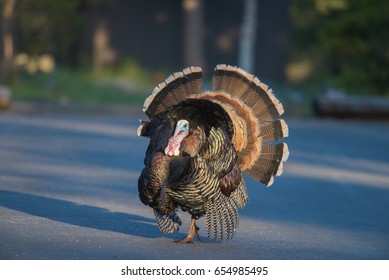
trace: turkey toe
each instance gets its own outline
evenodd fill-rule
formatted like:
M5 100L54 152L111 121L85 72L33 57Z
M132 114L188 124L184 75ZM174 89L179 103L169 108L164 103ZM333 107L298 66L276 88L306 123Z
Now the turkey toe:
M195 224L195 220L196 219L192 218L191 223L187 236L182 239L175 241L178 243L193 243L193 238L196 237L200 242L201 240L201 239L198 233L199 227Z

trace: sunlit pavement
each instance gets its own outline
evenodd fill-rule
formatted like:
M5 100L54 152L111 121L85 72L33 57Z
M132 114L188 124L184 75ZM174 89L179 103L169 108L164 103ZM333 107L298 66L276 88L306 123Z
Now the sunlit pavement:
M180 216L184 223L181 232L171 235L162 235L155 223L152 210L140 203L137 194L137 178L142 167L147 140L136 136L137 118L127 117L36 115L0 114L0 259L389 259L389 124L357 121L312 121L289 120L290 137L286 139L290 150L290 157L284 168L284 172L269 189L248 178L249 204L240 213L240 222L234 239L227 242L216 242L205 237L205 227L203 221L199 222L202 241L187 245L177 244L172 241L183 236L189 224L189 215L180 211Z

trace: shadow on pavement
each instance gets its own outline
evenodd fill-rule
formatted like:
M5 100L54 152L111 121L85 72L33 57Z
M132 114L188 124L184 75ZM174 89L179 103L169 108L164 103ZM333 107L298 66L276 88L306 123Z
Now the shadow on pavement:
M153 219L146 218L138 215L116 212L110 212L105 209L97 207L85 205L81 205L68 201L12 191L8 191L0 190L0 206L32 215L49 219L55 221L82 227L94 228L94 229L111 231L126 234L149 238L154 238L161 237L161 234Z

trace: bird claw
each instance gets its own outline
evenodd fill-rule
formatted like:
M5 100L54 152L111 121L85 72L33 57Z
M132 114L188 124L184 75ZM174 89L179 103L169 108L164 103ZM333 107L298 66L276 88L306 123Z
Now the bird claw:
M194 219L193 219L188 233L186 237L183 238L175 241L177 243L193 243L193 238L196 237L198 241L201 241L200 235L198 234L199 228L195 223Z
M185 238L177 240L174 241L177 243L186 243L190 244L194 242L193 241L191 237L187 236Z

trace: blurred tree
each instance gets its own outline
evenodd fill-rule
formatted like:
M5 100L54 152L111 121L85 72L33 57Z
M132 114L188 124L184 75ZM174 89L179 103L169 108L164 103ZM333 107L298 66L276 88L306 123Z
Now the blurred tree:
M184 17L184 61L185 67L190 66L201 66L205 72L204 50L203 41L204 41L203 26L203 0L183 0L182 5L183 5Z
M100 19L95 28L93 35L93 67L96 72L100 72L108 68L113 66L116 60L117 56L115 52L110 45L110 34L107 22L103 17L102 19Z
M2 32L1 36L3 41L3 57L1 73L1 81L6 81L9 77L11 73L14 54L13 32L12 27L13 17L16 0L2 0L2 29L1 27Z
M18 52L24 52L30 55L39 55L45 53L53 54L58 63L62 65L71 66L77 65L78 59L78 46L82 32L84 16L84 12L88 7L101 4L108 0L71 0L63 1L41 0L18 0L15 10L15 31L17 36L16 45Z
M389 95L389 0L377 0L373 2L368 0L294 0L291 9L294 28L294 43L292 53L297 67L291 68L306 74L306 79L299 79L300 82L311 81L318 82L323 80L334 86L356 92L373 92L383 95Z

